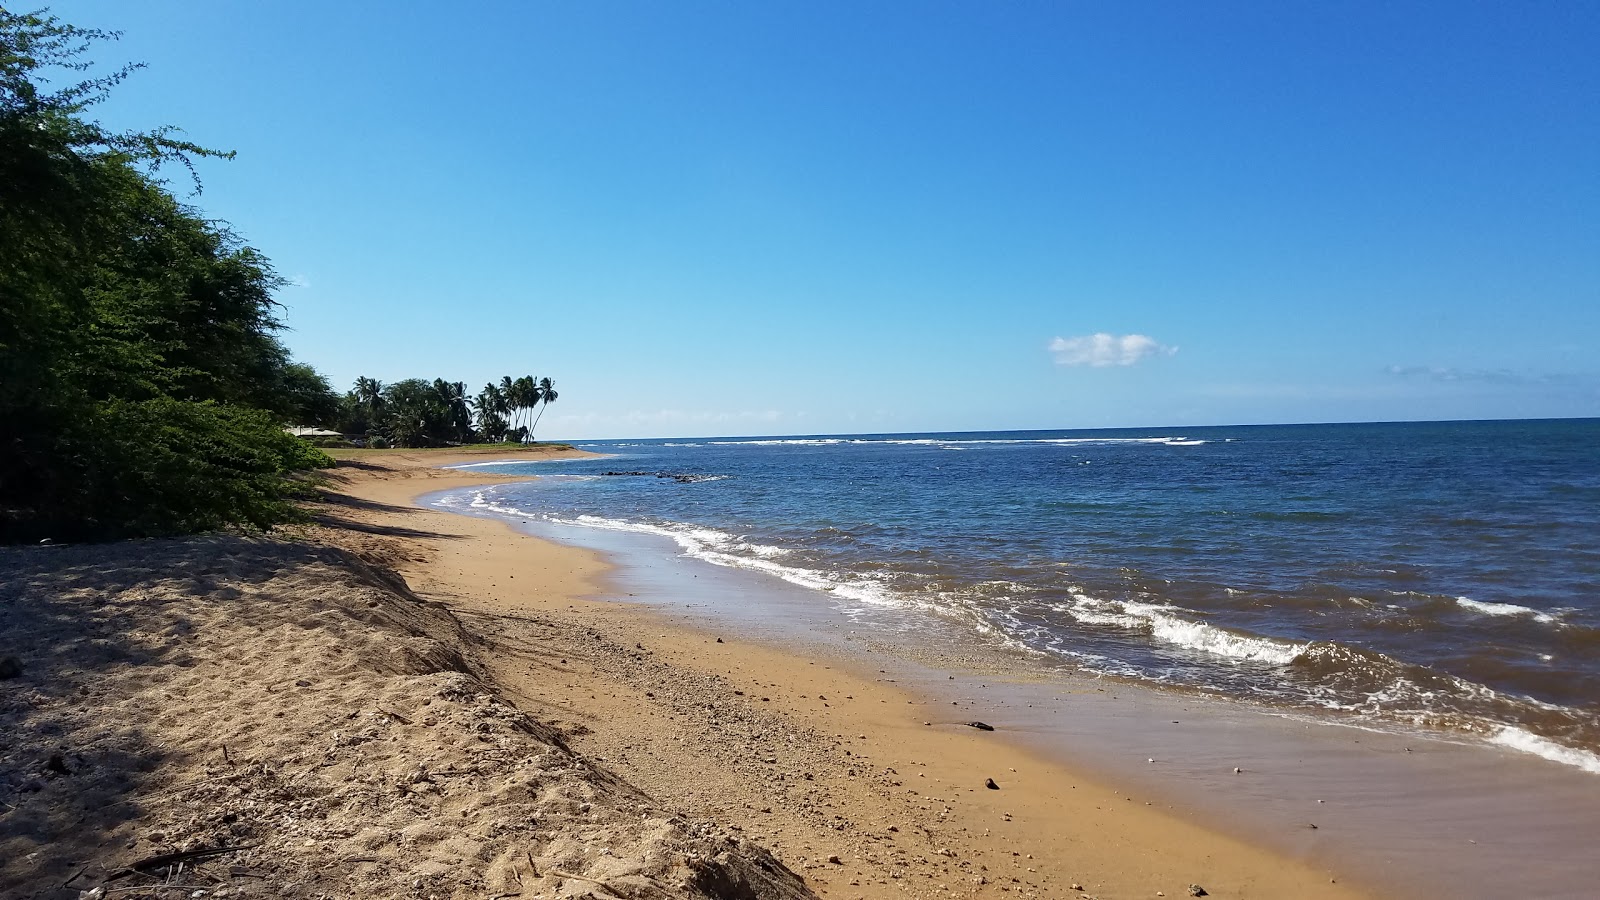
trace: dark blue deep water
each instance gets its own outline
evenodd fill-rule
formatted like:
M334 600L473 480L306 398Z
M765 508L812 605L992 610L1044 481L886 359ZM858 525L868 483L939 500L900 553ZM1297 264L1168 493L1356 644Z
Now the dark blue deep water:
M581 444L609 458L496 468L553 477L462 494L442 501L558 522L666 534L689 554L812 587L835 604L894 607L969 624L975 640L1002 641L1040 660L1287 707L1337 709L1383 721L1474 734L1600 771L1600 660L1600 419L770 438L686 439Z

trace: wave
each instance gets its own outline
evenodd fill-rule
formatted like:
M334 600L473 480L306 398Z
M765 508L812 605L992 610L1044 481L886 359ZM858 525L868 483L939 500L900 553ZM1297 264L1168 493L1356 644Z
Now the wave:
M538 460L523 459L509 459L492 461L446 465L441 467L447 469L467 469L485 467L490 467L527 464L534 462L538 462Z
M857 438L792 438L706 441L709 446L828 446L844 444L859 445L875 444L917 446L998 445L1042 444L1047 445L1103 445L1128 443L1137 444L1157 444L1171 446L1199 446L1209 441L1176 436L1137 438L1048 438L1026 439L892 438L871 439ZM667 446L700 446L696 444L668 444Z
M1117 626L1146 633L1158 641L1230 660L1263 663L1282 666L1293 662L1309 646L1260 636L1246 635L1177 615L1180 608L1133 601L1102 600L1080 592L1073 592L1073 602L1062 609L1080 623Z
M1507 726L1488 738L1490 743L1538 756L1551 761L1575 767L1592 774L1600 774L1600 756L1587 751L1562 745L1517 727Z
M1557 621L1554 615L1529 607L1509 603L1478 601L1462 596L1455 598L1455 604L1464 609L1484 615L1495 616L1528 616L1541 623L1553 623Z
M875 606L902 607L923 606L893 591L884 584L868 578L848 578L804 567L783 565L773 561L791 555L791 550L752 542L743 537L713 528L678 522L652 523L614 519L591 515L569 517L535 513L495 502L483 491L474 491L469 505L475 509L506 515L537 519L550 524L654 535L672 539L687 556L719 566L757 571L777 577L789 583ZM439 501L442 505L454 505L447 496Z

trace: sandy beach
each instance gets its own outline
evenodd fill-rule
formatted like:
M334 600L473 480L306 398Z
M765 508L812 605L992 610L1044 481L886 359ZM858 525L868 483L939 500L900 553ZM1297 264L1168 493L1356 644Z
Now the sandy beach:
M1032 756L996 734L966 726L848 659L794 657L732 634L714 635L690 629L645 605L619 602L607 582L608 563L597 555L524 535L500 522L414 508L422 493L505 480L505 476L409 467L417 463L454 464L430 456L382 460L387 470L350 474L341 491L383 509L352 511L350 517L371 525L412 530L393 562L416 591L444 602L497 648L486 662L514 701L533 716L586 730L573 744L665 802L736 828L772 850L820 893L842 896L1007 895L1188 896L1191 884L1214 896L1357 897L1337 876L1187 823L1085 776Z
M1 712L9 739L0 760L0 894L23 897L175 896L173 884L192 896L322 896L1155 897L1366 897L1340 873L1243 842L1040 757L887 679L856 658L792 654L734 633L712 634L617 594L600 555L524 535L502 522L416 507L421 494L508 479L437 467L483 455L390 452L352 455L334 471L315 526L289 541L221 537L7 551L5 654L21 663Z

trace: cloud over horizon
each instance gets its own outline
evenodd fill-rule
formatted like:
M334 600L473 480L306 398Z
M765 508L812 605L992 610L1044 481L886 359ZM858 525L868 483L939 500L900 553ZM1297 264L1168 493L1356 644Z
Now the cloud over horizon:
M1067 338L1058 336L1051 341L1048 348L1057 365L1102 367L1117 366L1130 366L1152 356L1176 354L1178 347L1161 344L1149 336L1141 334L1115 335L1102 332L1090 335Z

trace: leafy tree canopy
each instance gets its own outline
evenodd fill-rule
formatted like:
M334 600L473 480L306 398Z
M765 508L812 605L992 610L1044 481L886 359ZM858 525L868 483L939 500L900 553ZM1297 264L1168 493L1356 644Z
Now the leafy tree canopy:
M287 420L335 417L337 400L314 369L293 363L279 339L273 292L282 284L267 260L228 229L177 200L157 176L164 164L181 164L193 175L193 159L233 156L182 140L174 127L113 133L85 115L139 65L88 78L87 49L117 35L68 25L45 13L0 12L0 539L108 537L179 532L234 525L264 529L294 516L295 472L330 461L281 432Z

